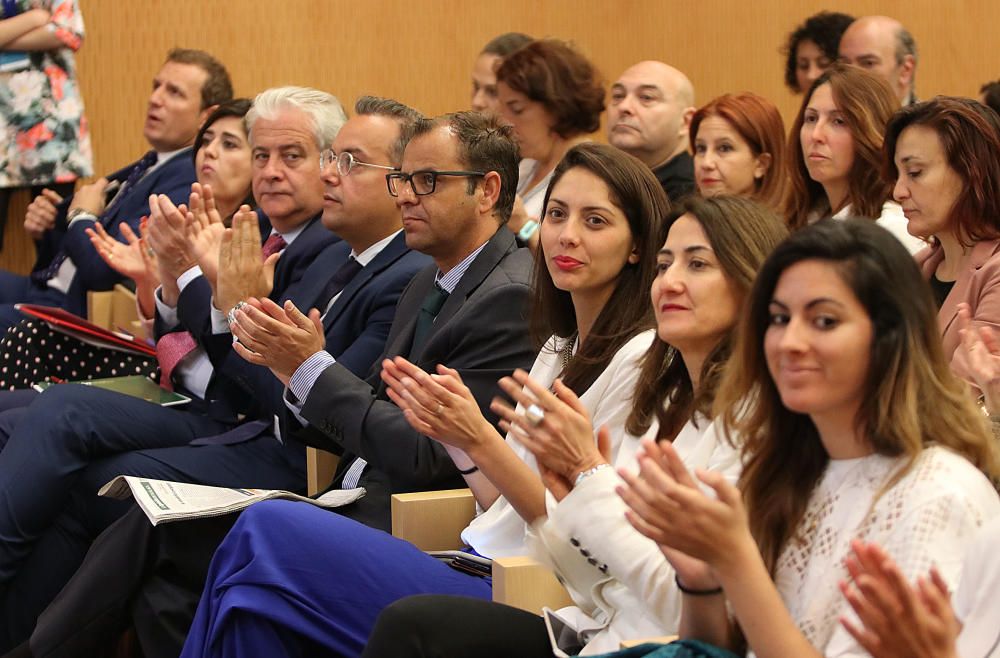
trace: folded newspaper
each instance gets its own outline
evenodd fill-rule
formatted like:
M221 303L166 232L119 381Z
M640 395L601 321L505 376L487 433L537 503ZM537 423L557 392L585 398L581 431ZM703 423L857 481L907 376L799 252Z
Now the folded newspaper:
M279 490L227 488L167 481L131 476L118 476L100 489L99 495L122 500L133 496L153 525L180 520L223 515L240 510L256 502L271 499L283 499L300 501L326 508L332 508L350 504L365 495L365 488L343 489L334 489L316 498L310 498Z

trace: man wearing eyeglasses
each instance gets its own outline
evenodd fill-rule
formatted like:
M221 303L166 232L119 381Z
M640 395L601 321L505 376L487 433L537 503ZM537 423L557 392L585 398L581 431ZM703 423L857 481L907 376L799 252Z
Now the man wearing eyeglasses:
M325 189L323 223L341 234L359 260L388 240L365 270L399 247L399 239L433 257L434 263L418 273L399 300L384 356L404 355L430 372L440 362L459 370L487 416L491 398L498 393L497 380L534 360L524 315L529 289L530 256L501 225L511 209L517 169L517 150L507 130L473 112L417 122L402 158L402 170L392 170L399 156L387 158L355 129L371 120L358 105L355 117L349 120L322 158ZM331 348L337 336L327 332L325 351L314 323L325 310L317 307L309 319L292 307L251 305L256 309L237 311L233 328L243 356L267 366L288 385L287 403L310 425L296 436L315 446L343 453L332 487L366 487L366 496L335 512L381 529L389 530L389 496L396 492L462 486L463 478L439 444L414 432L386 395L376 368L366 380L353 374L344 353ZM101 534L80 570L41 618L30 643L37 656L59 648L80 655L97 652L94 647L120 627L119 620L131 621L148 657L179 654L213 551L236 516L151 527L137 509ZM432 290L449 291L446 302L415 345L422 309ZM108 588L107 573L118 571L115 588ZM398 131L392 140L397 150L405 143ZM284 328L262 317L261 309L283 324Z

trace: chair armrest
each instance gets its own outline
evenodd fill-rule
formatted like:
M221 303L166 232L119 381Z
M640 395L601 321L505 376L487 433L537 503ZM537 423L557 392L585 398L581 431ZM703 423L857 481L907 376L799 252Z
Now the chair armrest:
M626 649L648 643L663 644L667 644L676 641L679 637L676 635L670 635L630 640L624 640L620 642L620 649Z
M511 606L540 615L543 607L556 609L574 604L564 587L549 568L528 556L496 558L493 562L493 601Z
M306 447L307 467L307 492L309 496L317 495L327 488L332 481L339 461L339 456L311 447Z
M392 534L411 543L423 551L449 550L456 549L462 546L460 534L475 516L475 500L470 490L466 489L436 491L396 494L391 497L391 510Z
M87 291L87 318L89 322L102 328L110 330L112 326L113 293L110 291Z

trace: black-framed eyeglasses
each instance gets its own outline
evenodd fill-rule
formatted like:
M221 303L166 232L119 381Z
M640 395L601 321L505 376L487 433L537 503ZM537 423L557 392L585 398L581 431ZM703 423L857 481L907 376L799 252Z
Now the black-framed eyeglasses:
M347 177L355 166L360 166L369 167L391 171L395 171L394 167L369 163L361 161L355 158L352 153L345 151L338 154L332 149L325 149L320 156L320 169L323 171L330 167L335 165L339 175L343 177Z
M460 177L480 177L485 176L486 172L472 171L445 171L422 170L409 173L396 172L385 175L389 193L392 197L397 197L402 190L404 185L409 184L415 195L420 196L432 194L436 188L437 178L441 176Z

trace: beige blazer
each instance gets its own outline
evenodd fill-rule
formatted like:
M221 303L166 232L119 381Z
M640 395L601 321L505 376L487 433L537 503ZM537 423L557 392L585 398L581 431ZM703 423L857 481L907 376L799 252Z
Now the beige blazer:
M962 350L955 349L960 345L959 326L957 320L957 307L960 302L968 303L971 311L973 326L990 326L1000 331L1000 239L978 242L970 253L967 267L959 276L939 311L938 318L946 358L950 360L953 371L959 376L971 382ZM933 245L916 254L915 258L925 278L929 280L944 257L943 251L939 245Z

